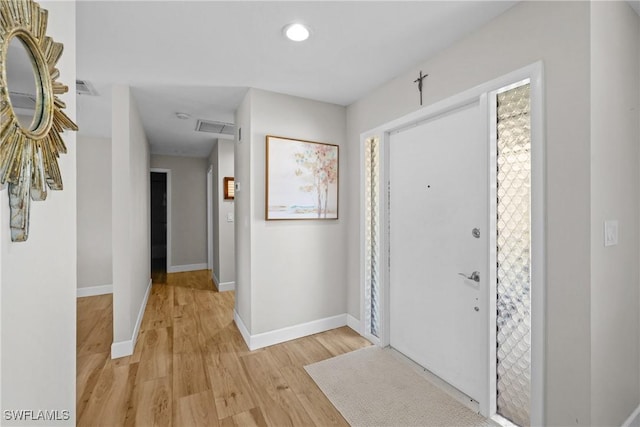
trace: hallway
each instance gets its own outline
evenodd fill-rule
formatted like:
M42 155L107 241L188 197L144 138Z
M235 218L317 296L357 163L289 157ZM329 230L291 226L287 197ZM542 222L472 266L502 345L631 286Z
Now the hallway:
M161 425L165 426L304 425L346 425L345 421L307 374L302 366L371 345L349 328L345 327L251 352L250 353L233 321L234 292L219 293L213 288L208 270L183 273L174 273L155 277L134 355L113 360L109 357L112 338L112 294L78 299L77 360L77 422L81 426Z

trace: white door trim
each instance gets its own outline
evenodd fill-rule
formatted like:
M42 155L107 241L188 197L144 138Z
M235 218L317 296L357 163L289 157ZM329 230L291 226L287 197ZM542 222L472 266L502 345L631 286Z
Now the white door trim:
M210 164L207 173L207 184L206 182L207 190L207 260L207 267L209 270L213 270L213 220L212 216L213 212L213 166Z
M532 342L531 359L531 426L544 425L545 342L546 280L546 192L545 138L543 71L543 65L540 61L530 65L384 124L361 134L360 143L360 165L364 164L364 149L366 138L378 137L382 143L381 153L380 206L383 211L381 217L381 256L380 305L379 309L381 322L379 345L388 347L389 343L389 239L388 185L389 179L389 141L391 133L400 129L417 125L424 120L457 108L485 94L489 95L506 86L529 79L531 86L531 222L531 257L532 267L531 276L532 286L531 293L532 323L531 338ZM371 301L365 301L365 276L364 272L365 242L360 241L361 323L365 336L370 335L370 325L364 324ZM495 368L488 368L489 380L485 398L480 407L482 415L490 417L496 413L495 392ZM364 168L360 167L360 222L361 236L364 236L365 194L365 183ZM486 356L490 366L495 364L495 349ZM492 323L491 316L495 317L495 311L489 310L488 326ZM489 349L495 346L495 332L493 345L488 345ZM491 119L488 112L487 123ZM488 96L489 103L493 96Z
M166 267L166 271L169 272L172 265L172 259L171 254L172 244L171 231L172 227L171 212L171 169L155 168L150 168L150 172L162 173L166 173L167 189L167 207L166 205L167 212L167 250Z

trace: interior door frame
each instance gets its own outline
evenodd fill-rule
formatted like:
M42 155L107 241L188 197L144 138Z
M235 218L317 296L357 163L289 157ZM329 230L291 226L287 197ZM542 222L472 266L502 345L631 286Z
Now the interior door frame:
M166 243L167 241L166 258L166 269L167 273L171 272L170 267L172 266L171 247L172 249L171 228L171 169L157 168L149 168L149 177L152 172L158 173L162 173L166 174L166 191L167 197L166 204L167 202L166 210L167 220Z
M207 173L206 183L207 199L207 267L211 272L213 278L213 218L213 211L213 165L209 165Z
M378 309L380 321L378 338L372 335L370 326L364 320L370 318L371 309L366 288L365 265L365 187L366 183L364 168L360 167L360 234L362 238L360 244L360 329L365 337L384 348L390 344L390 304L389 193L389 153L390 137L393 132L414 126L470 103L484 96L487 104L487 129L490 134L496 129L489 124L495 119L495 101L498 91L506 87L528 80L530 84L531 120L531 312L532 319L531 336L531 425L544 425L545 345L546 276L546 221L545 136L543 70L543 63L539 61L532 64L379 126L360 135L360 165L364 165L364 148L366 139L378 138L381 144L380 157L379 201L380 211L380 274L379 305ZM489 303L486 317L488 352L485 356L488 363L485 394L480 405L480 413L488 418L496 415L496 364L495 333L496 311L494 274L487 289ZM495 163L495 136L488 135L490 169ZM490 198L495 198L495 171L487 177ZM495 260L495 238L493 248L489 247L489 265ZM489 203L489 216L495 213L494 203ZM495 234L495 222L491 234ZM488 271L494 270L487 266Z

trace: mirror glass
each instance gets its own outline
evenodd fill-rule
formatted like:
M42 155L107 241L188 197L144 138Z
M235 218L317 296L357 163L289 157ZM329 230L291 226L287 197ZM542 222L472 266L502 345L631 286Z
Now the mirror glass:
M26 130L33 130L37 128L38 123L36 111L38 104L37 100L40 92L37 86L39 81L35 67L32 60L32 56L28 48L22 40L17 36L12 38L9 42L6 61L7 85L12 106L17 119L21 127Z

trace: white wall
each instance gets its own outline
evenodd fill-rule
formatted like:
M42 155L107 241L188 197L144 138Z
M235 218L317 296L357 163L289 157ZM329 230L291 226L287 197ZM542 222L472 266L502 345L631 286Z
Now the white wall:
M209 164L212 170L212 203L211 216L212 230L208 231L212 234L213 267L212 265L212 277L215 283L215 277L219 269L220 264L219 243L220 239L219 232L219 201L220 186L217 184L219 180L218 161L218 141L216 141L209 156Z
M150 286L150 199L149 146L136 105L129 87L125 85L113 85L112 136L112 211L113 231L112 235L113 263L113 280L114 342L111 355L115 357L132 354Z
M229 140L219 140L217 145L218 155L218 163L216 176L218 214L218 233L219 237L217 253L219 256L217 277L220 283L226 283L232 285L235 281L235 247L234 222L230 222L226 219L229 214L234 215L234 200L224 200L224 177L234 177L234 142Z
M171 249L171 263L170 269L185 266L199 265L201 269L206 269L207 258L206 219L206 178L208 166L207 159L199 158L151 155L151 168L171 169Z
M639 360L640 284L638 262L640 254L639 230L640 177L639 173L640 113L640 63L639 58L640 36L640 18L626 2L592 2L591 7L591 357L591 424L596 425L621 425L640 403L640 373ZM617 220L619 224L619 245L604 247L603 226L604 220Z
M235 122L238 129L238 142L235 147L234 167L235 177L235 183L241 187L235 193L235 235L236 255L235 262L236 270L235 310L245 326L251 326L252 320L251 304L252 274L251 264L252 258L251 233L251 222L253 206L251 199L252 190L251 186L252 168L252 153L251 149L252 139L252 125L251 120L253 91L249 90L236 112Z
M214 258L213 272L218 290L231 290L235 285L235 232L234 221L228 222L226 217L230 214L234 217L234 200L224 200L224 177L234 177L234 141L220 139L215 143L208 161L213 171L213 210L212 214L213 230L213 246Z
M78 288L82 288L109 285L113 284L112 267L112 244L111 155L111 140L106 138L99 138L78 136L77 153L77 225L78 229L77 258L77 276Z
M75 425L76 271L76 134L67 131L63 136L69 152L60 156L59 162L64 184L64 191L50 191L46 202L32 202L29 235L27 242L15 243L10 242L8 198L6 188L0 192L0 265L1 388L2 423L5 410L33 409L70 410L71 419L59 422L47 422L48 425ZM49 12L47 34L65 45L65 51L58 65L61 75L59 80L71 88L70 92L61 97L67 104L66 113L73 119L76 114L74 88L76 62L75 49L75 2L40 2ZM31 425L44 425L41 421Z
M251 172L251 205L248 213L246 203L236 204L236 212L243 228L248 217L251 228L251 320L249 324L243 319L251 335L263 333L343 314L346 312L346 224L344 207L340 214L340 219L325 221L265 221L265 135L274 135L335 144L345 148L345 107L253 89L249 93L251 110L250 117L251 129L248 140L243 141L236 152L236 171L241 173L249 165ZM346 160L345 149L340 154L340 169L343 173ZM341 175L340 183L341 191L346 187L346 179ZM344 191L340 192L340 206L345 206ZM238 251L238 257L247 256L243 251ZM244 181L243 191L248 186ZM246 269L246 261L241 264Z
M346 211L349 216L348 241L348 313L360 318L359 197L360 186L359 136L363 132L419 109L418 94L413 81L420 70L429 74L424 84L424 104L428 105L539 60L544 62L546 130L547 257L546 380L546 425L590 425L590 360L590 242L591 223L589 130L590 110L590 68L589 29L590 11L588 2L524 2L518 4L479 30L439 54L383 85L368 96L348 107L347 118L348 162L346 166L349 184Z

